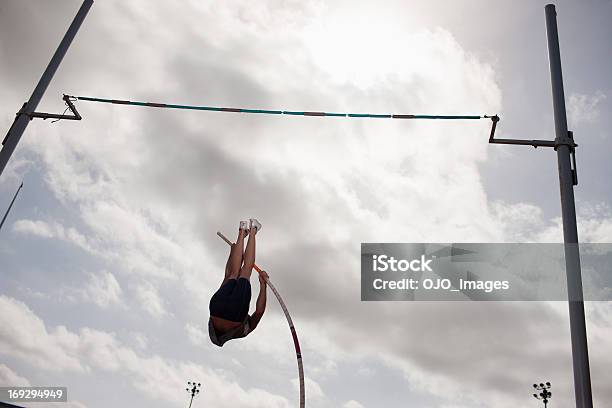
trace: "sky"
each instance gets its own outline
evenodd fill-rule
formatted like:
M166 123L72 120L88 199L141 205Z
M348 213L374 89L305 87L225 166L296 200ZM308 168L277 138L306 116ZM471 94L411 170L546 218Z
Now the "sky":
M462 408L535 406L531 383L551 381L554 407L574 407L568 314L565 302L360 302L359 250L361 242L558 242L562 240L556 158L552 149L487 144L490 121L443 122L270 116L167 110L77 102L83 121L31 121L0 182L0 210L4 211L22 180L25 184L0 235L0 386L37 385L68 386L69 408L120 406L174 407L188 406L187 380L203 384L193 407L297 407L297 372L293 345L281 309L269 293L268 309L259 327L248 338L217 348L207 338L208 301L220 284L228 250L215 231L234 237L240 220L256 217L264 224L258 236L257 263L266 269L290 309L303 349L308 407L400 407ZM347 112L500 115L497 137L551 140L554 136L543 1L379 1L183 1L96 1L37 110L63 112L62 94L185 104L271 109ZM612 112L611 0L558 1L557 10L569 128L575 132L579 184L576 188L579 237L583 242L612 242L611 138L605 120ZM31 92L79 6L80 1L0 0L0 127L7 129ZM586 306L594 406L612 406L611 376L612 308L608 302L588 302Z

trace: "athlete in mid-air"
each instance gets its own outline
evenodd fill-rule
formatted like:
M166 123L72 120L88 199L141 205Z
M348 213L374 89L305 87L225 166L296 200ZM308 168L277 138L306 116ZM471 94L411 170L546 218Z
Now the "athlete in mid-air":
M263 270L259 275L260 290L254 313L249 315L251 292L250 277L255 264L256 234L261 228L261 224L255 218L248 221L241 221L239 225L239 231L236 243L232 244L228 260L225 269L224 279L220 287L210 300L209 336L214 344L221 347L226 342L232 339L245 337L256 328L264 313L266 305L267 273ZM246 250L244 250L244 238L248 235Z

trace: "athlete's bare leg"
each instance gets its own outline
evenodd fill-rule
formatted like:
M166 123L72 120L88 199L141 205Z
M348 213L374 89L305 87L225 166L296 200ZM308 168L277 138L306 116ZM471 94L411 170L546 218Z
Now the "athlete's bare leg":
M257 229L252 227L249 231L249 235L248 240L244 254L243 258L244 264L240 270L239 277L242 278L250 279L251 273L255 263L256 240L255 237L257 233Z
M236 243L231 245L230 253L226 265L225 272L225 276L222 285L226 283L230 279L237 279L240 273L243 260L244 244L244 238L246 235L246 231L241 229L240 228L236 242Z

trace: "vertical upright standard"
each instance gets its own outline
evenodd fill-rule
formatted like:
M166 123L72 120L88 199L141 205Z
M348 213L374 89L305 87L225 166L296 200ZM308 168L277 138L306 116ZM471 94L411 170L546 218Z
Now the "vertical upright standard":
M0 150L0 177L32 117L31 114L35 111L47 88L82 23L93 3L93 0L84 0L81 6L63 38L36 86L29 100L23 105L22 109L18 112L15 120L8 132L3 142L2 150Z
M576 408L592 408L592 399L585 316L584 311L584 302L579 251L574 194L574 186L578 184L576 167L575 150L577 146L574 141L572 132L568 131L564 95L555 5L551 4L545 6L546 23L552 91L553 107L555 126L555 140L498 139L494 138L496 126L499 119L496 115L491 118L493 122L489 143L520 145L527 145L535 147L553 147L557 153L558 168L563 228L567 286L575 394Z
M573 187L576 181L575 171L572 167L574 144L572 134L568 132L557 26L555 5L550 4L545 6L546 23L552 90L554 118L555 124L555 147L557 154L564 241L565 245L565 257L568 293L569 314L576 404L576 408L592 408L591 386L583 295L574 194Z

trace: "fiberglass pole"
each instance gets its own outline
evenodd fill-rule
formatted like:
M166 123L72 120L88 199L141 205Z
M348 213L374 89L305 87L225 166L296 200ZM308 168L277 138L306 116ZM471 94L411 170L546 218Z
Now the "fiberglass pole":
M93 0L84 0L81 6L40 79L28 101L18 113L16 118L7 135L0 153L0 177L8 162L25 130L30 120L28 114L35 111L47 88L83 21L93 3Z
M567 283L574 380L576 408L592 408L592 401L587 339L583 297L574 194L575 175L572 169L571 154L574 147L573 138L568 132L562 75L555 5L549 4L545 8L550 70L551 76L554 116L561 201Z

